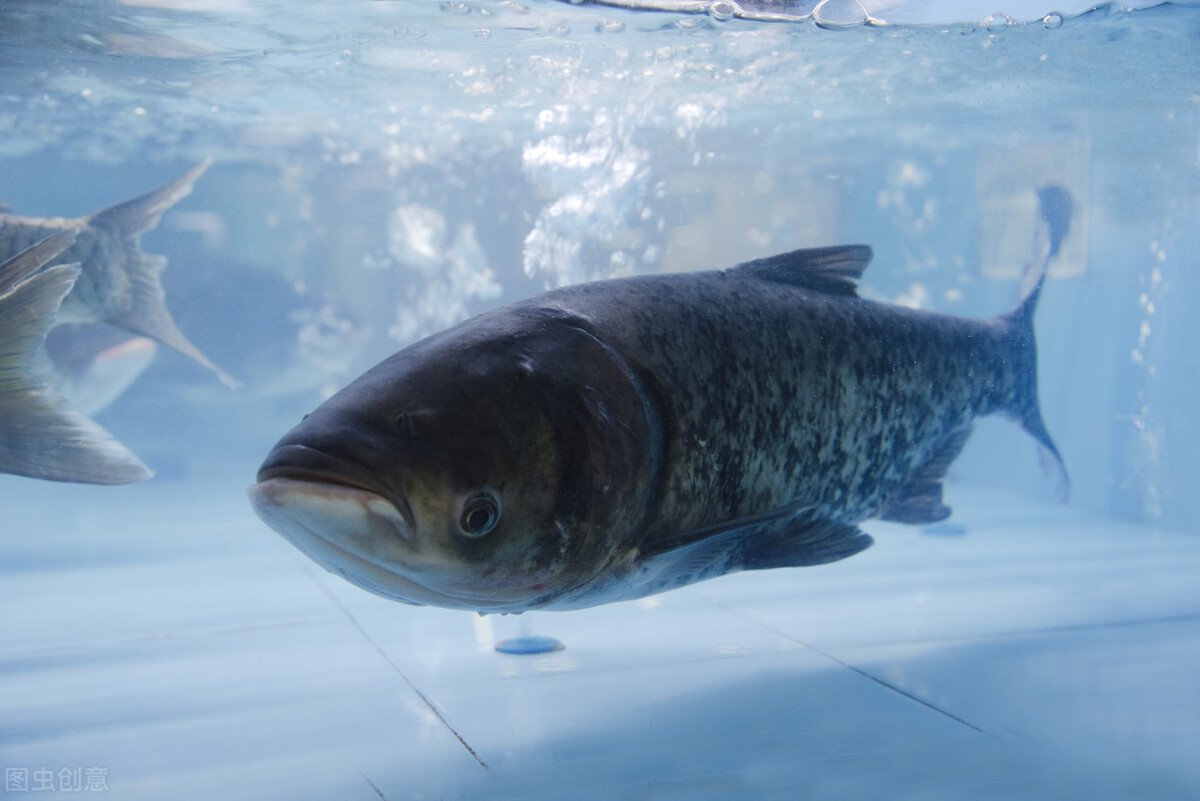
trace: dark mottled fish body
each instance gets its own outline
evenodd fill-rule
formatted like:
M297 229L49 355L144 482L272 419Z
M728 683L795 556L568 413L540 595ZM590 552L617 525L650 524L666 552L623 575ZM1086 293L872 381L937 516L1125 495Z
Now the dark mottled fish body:
M721 271L625 278L559 289L481 315L396 353L338 393L287 434L266 459L249 494L261 517L325 567L372 591L401 601L498 612L576 608L643 596L738 570L822 564L850 556L871 544L857 524L874 516L914 524L946 518L941 482L977 417L998 412L1018 420L1066 477L1038 410L1032 318L1051 246L1043 247L1033 283L1013 312L991 320L969 320L860 299L854 284L870 257L870 248L851 246L788 253Z
M164 212L191 192L194 183L211 163L205 161L155 191L82 218L39 218L0 213L0 259L7 258L55 233L75 230L76 241L61 258L66 262L79 263L81 271L73 290L63 302L58 315L59 322L102 322L154 339L180 352L217 373L223 382L232 385L237 383L217 367L180 332L167 309L159 276L166 263L165 257L142 253L139 244L139 235L155 227Z
M558 290L510 309L507 314L546 315L548 325L578 326L614 348L640 374L662 420L661 474L653 518L646 520L648 532L702 528L799 501L818 517L854 522L886 513L893 504L896 517L904 517L903 490L926 458L957 445L976 417L1002 411L1019 418L1036 411L1035 352L1025 315L978 321L914 310L753 276L771 260L728 271L633 278ZM919 513L914 506L909 515L935 520L949 512L935 507ZM865 249L829 251L832 256L870 258ZM777 263L823 255L807 251L802 257L786 253Z

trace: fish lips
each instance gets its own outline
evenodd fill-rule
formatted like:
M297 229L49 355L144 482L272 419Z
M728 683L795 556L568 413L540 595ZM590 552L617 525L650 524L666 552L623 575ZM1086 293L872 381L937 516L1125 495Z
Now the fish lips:
M372 485L370 471L351 460L337 457L320 448L297 442L289 442L285 440L275 446L259 469L255 480L260 483L276 478L305 480L351 487L381 495Z
M380 538L395 537L405 541L413 540L416 530L415 519L407 502L401 497L389 498L383 489L375 487L369 470L352 462L332 456L317 448L297 443L284 443L274 448L256 475L257 484L248 490L253 504L262 518L264 510L284 510L301 515L339 541L344 541L356 531ZM264 517L266 523L276 526Z
M432 567L435 575L425 576L425 582L438 583L437 566L420 567L419 546L414 516L404 498L391 499L369 487L365 469L306 445L290 443L277 445L258 472L256 483L247 489L248 498L261 519L319 565L369 592L403 603L485 611L505 611L514 606L513 600L440 591L422 582L422 577Z
M486 600L454 597L430 588L397 571L403 560L396 553L413 544L414 532L410 520L390 501L371 491L313 480L275 477L262 480L248 488L249 499L261 519L314 561L326 569L375 594L404 603L470 609L485 609L492 604Z

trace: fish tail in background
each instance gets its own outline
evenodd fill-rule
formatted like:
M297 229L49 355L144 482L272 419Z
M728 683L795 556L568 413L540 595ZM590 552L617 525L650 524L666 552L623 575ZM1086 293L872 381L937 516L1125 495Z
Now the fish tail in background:
M0 265L0 471L51 480L101 484L131 483L149 478L153 473L103 428L70 407L64 399L33 374L30 362L54 322L61 302L71 290L81 271L77 265L59 265L36 272L72 244L77 233L65 230L33 246Z
M101 226L107 224L120 229L131 239L156 227L163 213L191 193L195 182L211 166L212 160L207 158L196 166L159 188L141 196L109 207L93 214L88 219L89 224Z
M226 386L236 388L241 384L214 364L182 334L165 306L165 297L159 276L166 263L164 258L140 253L138 235L155 227L166 210L190 193L194 183L212 163L207 159L157 190L98 212L87 218L88 225L118 233L130 256L130 302L127 309L109 318L107 322L152 338L174 349L213 371Z
M1051 259L1056 256L1069 230L1073 204L1070 193L1062 187L1052 185L1038 189L1039 209L1043 224L1037 240L1037 251L1034 259L1027 267L1022 280L1022 296L1016 307L1000 319L1009 327L1010 357L1016 366L1016 390L1006 411L1037 441L1044 468L1055 475L1059 500L1066 502L1070 493L1070 482L1064 463L1043 422L1038 396L1037 351L1033 324L1035 310Z

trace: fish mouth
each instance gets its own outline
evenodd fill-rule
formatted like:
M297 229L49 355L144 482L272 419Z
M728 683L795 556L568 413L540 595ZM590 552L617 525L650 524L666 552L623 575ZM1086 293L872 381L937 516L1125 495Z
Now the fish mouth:
M343 486L380 494L367 479L368 471L352 462L337 458L322 450L299 443L278 444L270 453L258 471L256 481L260 483L277 478L303 480ZM360 473L365 474L361 480L355 476Z
M406 516L390 501L372 491L310 479L279 477L260 481L248 489L249 498L256 511L267 523L290 539L289 532L293 525L279 526L281 522L297 525L311 534L326 532L322 537L346 541L361 540L361 545L378 544L389 540L412 541L416 535L411 516Z
M415 526L393 503L373 491L328 481L319 477L296 478L297 471L289 471L289 477L272 477L273 471L268 471L265 480L260 470L260 480L246 490L250 501L261 519L306 555L327 570L372 593L403 603L485 611L501 611L512 605L511 601L456 595L434 589L399 571L393 565L405 564L404 554L414 546Z
M256 478L257 487L273 481L292 481L312 485L313 493L329 496L339 495L346 501L358 500L373 513L393 520L402 539L411 540L416 530L415 518L407 500L402 497L389 497L373 484L369 471L357 464L334 457L323 451L303 444L286 444L275 447L258 471ZM346 492L334 493L332 488L342 488ZM394 520L394 514L398 514L401 520Z

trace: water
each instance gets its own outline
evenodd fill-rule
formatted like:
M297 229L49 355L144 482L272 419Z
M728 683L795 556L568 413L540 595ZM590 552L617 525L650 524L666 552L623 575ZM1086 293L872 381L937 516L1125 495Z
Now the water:
M98 490L0 476L8 517L2 563L0 762L9 767L107 766L114 797L185 797L193 786L255 797L272 782L317 797L470 797L491 787L443 779L460 771L492 773L505 793L556 787L578 769L598 788L628 770L617 796L768 797L796 778L783 753L800 746L824 757L800 762L813 797L875 797L880 784L938 795L1005 797L1005 781L1021 774L1011 796L1180 797L1200 784L1188 757L1200 743L1200 706L1186 667L1195 665L1199 447L1195 265L1200 262L1200 7L1190 2L1137 8L817 3L703 3L704 14L539 1L294 3L271 0L130 0L126 2L0 2L0 197L22 215L79 216L150 189L206 157L215 165L143 241L144 251L167 255L166 301L184 333L245 386L233 393L201 368L161 347L153 365L97 418L159 473L145 486ZM241 494L270 445L305 412L386 354L469 315L549 287L608 276L724 266L791 248L863 241L876 249L862 289L868 296L978 317L1008 309L1034 240L1034 190L1051 182L1067 187L1081 209L1037 313L1043 411L1074 481L1071 506L1057 508L1029 441L1003 420L981 425L951 474L956 515L937 537L905 529L833 571L734 577L642 604L548 618L544 629L568 647L528 662L493 653L494 642L525 631L436 611L379 604L316 572L254 519ZM840 672L805 662L818 653L962 718L1006 744L1026 737L1047 746L1049 763L972 744L963 758L996 780L986 793L933 757L954 738L934 724L909 741L904 706L887 706L882 729L853 724L875 710ZM1008 714L962 680L998 663L1014 670ZM409 786L388 754L414 739L432 745L434 770ZM636 698L710 768L653 738L620 698ZM294 773L306 754L325 758L322 781L307 786ZM764 722L776 706L835 733ZM743 760L720 761L737 727L749 727ZM789 694L794 686L846 700L837 710ZM370 710L379 704L416 728L381 723ZM748 21L756 6L799 21ZM238 746L212 746L233 726ZM621 754L620 768L586 754ZM119 664L140 678L125 688Z

